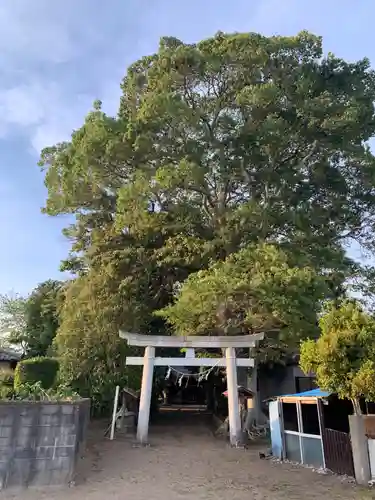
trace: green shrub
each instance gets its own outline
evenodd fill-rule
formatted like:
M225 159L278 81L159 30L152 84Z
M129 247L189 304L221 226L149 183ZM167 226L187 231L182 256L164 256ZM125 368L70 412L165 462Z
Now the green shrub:
M41 357L36 358L32 358L21 361L18 364L15 371L14 388L18 391L25 384L32 385L40 382L41 387L44 389L49 389L54 385L59 368L59 364L57 360L53 358Z
M71 386L72 390L80 394L84 398L91 398L91 413L93 417L108 417L111 413L113 409L113 403L116 386L124 387L128 387L134 390L138 390L141 386L142 366L130 366L120 373L119 372L107 373L91 373L89 377L83 377L79 379L71 380L64 373L64 369L62 369L62 375L60 383Z
M0 385L0 400L8 400L13 398L14 396L14 391L13 387L5 385Z
M4 386L11 387L13 388L14 382L14 373L6 371L0 371L0 386Z
M34 384L24 383L19 389L14 391L9 397L14 400L31 401L73 401L81 399L81 396L70 388L64 385L56 386L47 390L42 387L41 382L38 382Z
M0 371L0 399L9 399L13 397L14 389L13 390L14 382L14 375L12 372L6 371Z

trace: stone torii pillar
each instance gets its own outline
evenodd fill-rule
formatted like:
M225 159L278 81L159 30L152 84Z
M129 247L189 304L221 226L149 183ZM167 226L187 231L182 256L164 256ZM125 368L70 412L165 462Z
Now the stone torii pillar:
M186 337L152 336L129 333L120 331L120 337L127 340L129 345L145 347L144 357L126 357L126 365L143 365L143 371L137 430L137 440L144 445L148 442L148 433L154 366L163 366L226 367L227 379L230 443L235 447L240 443L242 432L239 405L237 375L237 367L254 367L254 360L250 358L236 358L236 348L247 348L254 347L257 341L263 339L263 333L244 336L190 336ZM161 357L155 357L155 351L156 347L186 348L186 356L177 358ZM208 348L225 349L225 358L195 358L195 348Z
M231 347L226 347L226 364L227 386L228 411L229 421L229 432L230 442L232 446L236 446L240 443L242 431L240 414L239 409L238 384L237 379L237 369L235 348Z
M154 367L155 347L147 346L145 349L142 380L139 408L137 431L137 440L142 444L147 443L151 400Z

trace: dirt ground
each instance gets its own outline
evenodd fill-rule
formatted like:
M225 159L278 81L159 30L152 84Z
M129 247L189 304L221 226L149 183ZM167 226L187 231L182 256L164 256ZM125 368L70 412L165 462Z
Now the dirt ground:
M323 475L308 469L259 459L259 451L265 447L253 446L246 450L232 449L222 440L214 438L209 428L203 422L197 422L182 426L160 425L152 428L149 447L138 448L133 437L120 436L112 442L103 437L103 426L91 428L85 459L81 461L77 484L73 487L60 489L28 490L21 493L2 492L0 500L84 500L122 499L131 500L191 500L229 500L274 500L351 499L364 500L375 499L375 490L360 489L345 479L331 475Z

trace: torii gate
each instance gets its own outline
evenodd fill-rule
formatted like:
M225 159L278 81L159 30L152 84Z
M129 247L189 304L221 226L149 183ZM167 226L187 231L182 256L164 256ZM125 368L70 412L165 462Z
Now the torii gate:
M254 347L258 341L263 339L264 333L239 336L189 336L185 337L144 335L119 331L120 337L126 340L130 346L145 347L144 357L126 357L126 365L143 365L143 370L137 430L137 440L144 445L148 440L148 433L154 366L178 366L211 367L215 366L226 367L227 377L229 424L230 442L235 447L241 439L241 425L238 396L237 367L254 367L254 360L250 358L236 358L236 348L249 348ZM166 357L155 357L155 351L156 347L186 348L185 357L174 358ZM195 348L216 348L225 349L225 358L195 358Z

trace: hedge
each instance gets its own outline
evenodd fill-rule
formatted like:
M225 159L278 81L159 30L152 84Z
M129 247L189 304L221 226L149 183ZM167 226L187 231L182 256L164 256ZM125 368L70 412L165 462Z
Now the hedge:
M59 364L57 360L53 358L43 357L37 357L20 361L17 365L15 372L14 383L14 388L19 389L24 384L33 384L40 382L44 389L48 389L52 387L56 379L59 368Z

